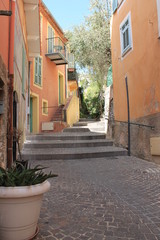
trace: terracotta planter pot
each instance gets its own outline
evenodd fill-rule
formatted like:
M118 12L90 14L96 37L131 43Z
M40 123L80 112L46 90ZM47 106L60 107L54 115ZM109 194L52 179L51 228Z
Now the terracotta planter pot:
M37 226L38 219L40 214L40 211L43 195L46 192L50 189L50 184L47 180L41 184L34 185L30 186L16 187L0 187L0 239L5 240L28 240L32 238L35 234Z

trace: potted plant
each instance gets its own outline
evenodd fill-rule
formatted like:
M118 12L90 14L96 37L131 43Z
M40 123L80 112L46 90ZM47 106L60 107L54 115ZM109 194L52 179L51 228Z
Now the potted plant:
M49 178L56 177L57 175L50 173L45 173L44 170L45 168L39 165L32 168L28 163L22 161L18 161L9 169L0 168L0 239L5 240L28 240L33 238L38 232L37 226L43 195L46 192L50 189L50 183L46 180Z

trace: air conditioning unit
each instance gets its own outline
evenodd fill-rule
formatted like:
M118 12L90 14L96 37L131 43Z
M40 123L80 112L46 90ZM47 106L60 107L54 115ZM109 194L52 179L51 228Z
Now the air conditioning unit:
M4 112L4 101L0 101L0 114L3 114Z

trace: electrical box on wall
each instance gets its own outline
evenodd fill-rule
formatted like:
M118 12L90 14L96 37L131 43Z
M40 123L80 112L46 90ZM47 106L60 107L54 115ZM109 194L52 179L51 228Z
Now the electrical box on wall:
M0 101L0 114L3 114L4 112L4 101Z

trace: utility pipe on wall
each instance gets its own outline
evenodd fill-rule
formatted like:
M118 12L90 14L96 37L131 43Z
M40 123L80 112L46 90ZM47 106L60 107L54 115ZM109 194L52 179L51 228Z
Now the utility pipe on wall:
M13 91L14 73L14 37L15 19L15 0L10 0L10 11L12 11L12 16L10 17L9 30L9 41L8 60L8 70L9 74L8 79L9 77L8 90L8 100L9 104L8 115L8 129L7 148L7 166L9 169L12 165L13 159Z

